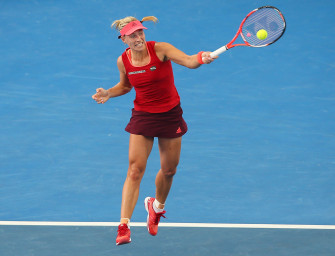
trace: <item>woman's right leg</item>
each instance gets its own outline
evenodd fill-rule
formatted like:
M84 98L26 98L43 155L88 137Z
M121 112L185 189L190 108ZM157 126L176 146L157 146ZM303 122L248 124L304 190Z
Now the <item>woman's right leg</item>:
M140 186L141 181L144 174L148 158L152 149L154 138L131 134L129 142L129 164L127 176L124 184L122 193L121 214L121 223L128 223L133 213L136 204L138 199Z

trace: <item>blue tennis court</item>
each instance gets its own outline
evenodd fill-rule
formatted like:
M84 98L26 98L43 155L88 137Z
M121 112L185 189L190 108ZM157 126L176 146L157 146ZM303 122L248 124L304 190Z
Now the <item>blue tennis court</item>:
M313 1L221 1L157 0L153 2L92 0L83 1L73 0L52 0L10 1L0 0L0 97L0 255L12 256L81 255L167 255L335 255L335 85L335 53L333 43L335 39L334 2L329 0ZM262 5L274 5L282 11L287 21L287 29L283 38L271 46L259 49L242 47L225 52L214 63L192 70L174 64L175 80L189 131L183 138L181 160L166 206L167 213L157 236L152 238L141 223L147 221L143 203L144 197L155 195L154 180L159 167L159 155L156 141L141 186L139 200L132 219L132 244L115 247L116 225L120 217L121 192L128 165L128 133L123 130L130 118L135 91L101 105L96 104L91 97L97 87L109 88L119 81L116 59L125 49L125 45L117 39L118 33L110 28L112 21L127 16L144 17L152 14L160 20L157 24L147 23L146 39L169 42L188 54L195 54L201 50L213 51L231 40L245 14ZM188 227L187 223L204 224L204 227ZM234 224L243 226L229 227L221 224ZM277 228L270 225L290 225Z

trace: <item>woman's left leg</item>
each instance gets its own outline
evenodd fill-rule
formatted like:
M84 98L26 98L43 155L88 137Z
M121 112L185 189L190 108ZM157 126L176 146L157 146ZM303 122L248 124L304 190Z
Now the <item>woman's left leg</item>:
M145 198L145 207L148 213L147 222L147 227L150 234L154 236L158 233L158 226L160 219L163 215L165 213L164 209L164 205L170 190L172 184L173 178L176 172L179 161L181 149L181 137L169 139L165 138L159 138L158 141L160 156L161 164L161 168L158 173L155 180L156 188L156 194L155 198L149 197Z
M159 150L160 154L161 168L158 173L156 177L155 183L156 187L156 200L161 204L157 207L163 209L171 187L173 181L173 177L176 173L180 158L182 136L177 138L159 138Z

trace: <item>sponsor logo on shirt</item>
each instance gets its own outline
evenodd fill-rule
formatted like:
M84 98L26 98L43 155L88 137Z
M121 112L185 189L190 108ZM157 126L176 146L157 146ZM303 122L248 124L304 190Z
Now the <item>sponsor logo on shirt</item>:
M144 73L147 71L145 70L140 70L138 71L128 72L128 75L132 75ZM158 68L156 66L152 66L151 68L150 66L150 71L154 71Z
M145 70L142 70L138 71L128 72L128 75L132 75L137 74L144 73L147 71Z

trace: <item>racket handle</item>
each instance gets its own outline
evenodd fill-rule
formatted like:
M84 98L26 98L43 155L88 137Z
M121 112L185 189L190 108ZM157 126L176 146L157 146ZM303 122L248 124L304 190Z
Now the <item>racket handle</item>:
M210 52L210 57L212 57L212 58L217 56L226 51L227 50L229 49L225 46L223 46L213 52L211 54Z

